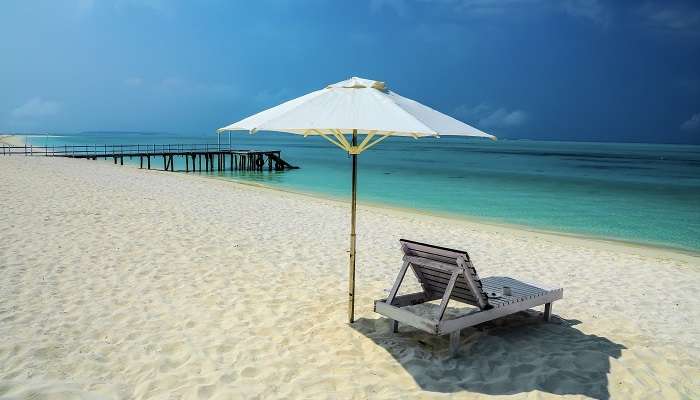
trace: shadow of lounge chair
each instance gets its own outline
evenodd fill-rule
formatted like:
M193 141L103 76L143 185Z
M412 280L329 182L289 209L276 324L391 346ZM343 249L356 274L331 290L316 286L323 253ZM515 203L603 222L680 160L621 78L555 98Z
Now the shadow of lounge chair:
M396 336L385 318L374 319L360 318L352 325L354 329L387 351L413 379L422 390L441 393L471 392L492 395L509 395L538 391L560 395L580 395L602 400L610 399L610 386L624 384L618 381L609 382L610 358L620 358L624 346L603 337L583 333L574 327L581 322L574 320L562 320L555 316L550 323L541 323L541 314L532 310L527 310L463 330L464 345L459 357L448 356L443 342L440 338L409 326L401 327L401 334ZM434 304L426 303L417 306L419 312L434 313L439 307ZM457 314L460 310L449 307L445 314Z

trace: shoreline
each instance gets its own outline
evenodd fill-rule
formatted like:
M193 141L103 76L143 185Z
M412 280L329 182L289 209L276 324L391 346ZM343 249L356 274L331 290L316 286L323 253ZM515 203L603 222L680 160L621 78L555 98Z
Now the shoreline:
M24 135L6 134L0 134L0 144L3 144L11 146L21 146L25 145L26 141L26 136Z
M454 223L474 227L482 227L494 231L524 234L528 236L546 236L556 240L594 244L603 248L634 249L645 255L659 257L669 257L688 262L693 261L700 261L700 250L696 251L658 244L644 243L621 239L537 228L524 225L501 222L491 221L475 217L456 214L432 212L418 209L395 206L383 203L358 200L358 207L378 211L385 211L397 213L406 216L421 216L443 220L448 223ZM350 201L317 193L300 191L241 180L233 178L208 175L194 175L200 177L224 181L247 186L312 198L317 200L326 201L349 206Z
M563 240L591 242L603 247L635 249L644 254L656 256L673 256L679 259L697 261L700 257L700 249L696 250L659 243L642 242L620 238L598 235L543 228L520 224L446 212L432 211L393 205L376 201L358 200L358 206L379 210L394 211L402 214L415 215L420 215L452 222L461 222L467 225L475 225L493 230L510 231L525 233L536 236L543 235ZM309 192L248 181L234 177L205 174L186 173L182 171L175 171L181 175L188 175L230 182L242 185L261 188L284 193L288 193L338 203L349 204L349 200L320 192ZM26 135L0 135L0 142L20 147L26 143ZM124 163L124 166L139 169L135 164Z

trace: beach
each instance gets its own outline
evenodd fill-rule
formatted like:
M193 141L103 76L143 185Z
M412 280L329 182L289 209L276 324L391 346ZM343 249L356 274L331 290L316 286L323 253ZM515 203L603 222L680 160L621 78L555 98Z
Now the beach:
M358 194L360 201L387 207L400 208L449 217L543 231L551 231L637 243L700 253L700 215L697 204L700 193L700 146L627 143L603 143L520 140L464 140L447 136L439 139L390 138L387 144L362 153L359 162ZM263 135L238 134L233 136L235 149L280 150L282 159L302 168L294 173L248 173L240 170L213 171L212 176L334 199L349 199L351 161L321 137L305 137L280 133L267 133ZM65 150L77 145L93 144L98 152L117 146L137 143L161 146L165 143L199 143L200 147L217 145L217 137L177 135L171 133L143 134L117 132L30 136L25 139L38 152L45 145ZM186 171L183 157L175 157L174 170ZM153 158L153 169L162 169L162 160ZM138 166L140 160L136 157L123 162Z
M94 161L11 156L0 158L0 338L0 399L31 398L330 398L530 398L700 398L700 305L700 257L687 253L503 227L359 204L356 323L346 324L348 203L196 176L116 166ZM454 359L447 356L447 337L437 338L405 326L394 335L387 320L372 311L373 300L385 297L401 265L400 237L468 251L480 276L507 276L564 287L564 299L555 303L553 322L545 323L536 312L519 314L463 331L461 355Z
M0 145L15 146L22 146L25 144L25 140L23 136L17 135L0 135Z

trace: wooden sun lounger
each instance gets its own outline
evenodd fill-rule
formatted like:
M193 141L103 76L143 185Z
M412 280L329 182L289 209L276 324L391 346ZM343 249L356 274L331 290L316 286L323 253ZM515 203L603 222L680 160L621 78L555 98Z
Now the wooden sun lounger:
M459 347L461 329L541 305L545 305L544 319L548 321L551 316L552 302L563 298L563 289L548 287L539 284L529 283L506 277L491 277L480 279L466 251L455 250L402 239L403 264L387 299L375 300L374 311L393 320L393 331L397 332L399 322L435 335L450 335L450 354L455 356ZM442 299L434 318L426 318L401 307L418 304L438 299ZM421 292L403 295L397 295L405 275L410 266L423 289ZM464 315L451 319L443 319L450 299L477 307ZM503 286L511 287L511 295L503 295Z

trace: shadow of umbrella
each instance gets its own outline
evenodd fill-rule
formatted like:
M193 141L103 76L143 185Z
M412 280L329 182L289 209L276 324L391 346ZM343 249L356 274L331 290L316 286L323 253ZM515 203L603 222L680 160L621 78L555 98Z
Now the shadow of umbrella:
M450 359L447 354L448 342L445 337L436 337L402 324L398 334L392 333L389 319L359 319L352 327L388 351L403 367L423 390L446 393L465 391L494 395L507 395L537 390L559 395L576 394L604 400L610 398L607 375L610 370L610 358L619 358L624 347L603 337L586 334L572 327L581 321L565 320L554 317L551 323L543 323L540 312L528 311L515 314L462 331L462 348L458 357Z

